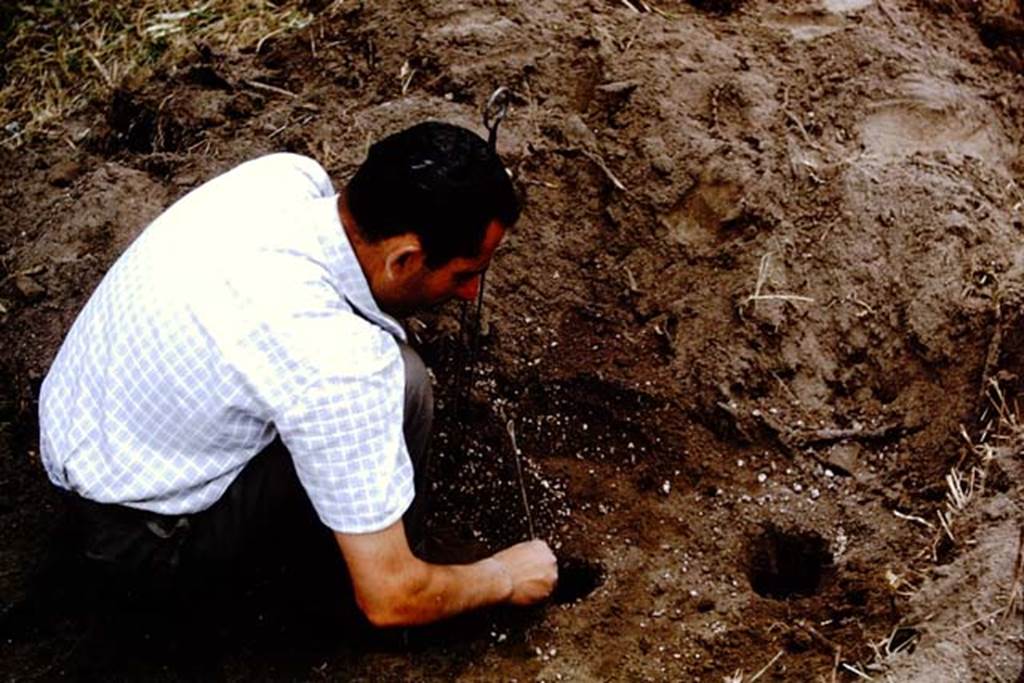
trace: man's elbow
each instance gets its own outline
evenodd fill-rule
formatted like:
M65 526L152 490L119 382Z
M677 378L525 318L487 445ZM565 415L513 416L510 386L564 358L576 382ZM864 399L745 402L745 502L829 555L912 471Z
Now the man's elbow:
M356 601L367 620L376 628L394 628L418 625L436 620L440 610L440 599L431 597L429 589L429 580L423 577L415 577L396 582L387 587L379 586L373 592L356 590Z
M410 611L402 608L397 604L388 604L378 601L364 603L358 600L361 610L370 624L379 629L397 628L414 625L414 621L409 618Z
M364 615L371 625L379 629L397 628L410 625L403 620L400 612L386 607L375 605L371 606L360 604L360 607Z

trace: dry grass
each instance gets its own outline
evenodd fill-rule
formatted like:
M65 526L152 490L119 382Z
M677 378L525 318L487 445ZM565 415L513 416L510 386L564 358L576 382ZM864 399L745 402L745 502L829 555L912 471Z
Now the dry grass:
M968 448L966 456L946 474L946 499L944 508L937 511L939 526L935 533L930 552L933 562L938 560L938 545L944 535L953 545L961 542L954 530L957 521L966 517L971 505L984 491L991 463L1002 458L1018 457L1024 448L1024 424L1021 420L1021 412L1016 400L1010 401L1003 391L997 380L989 378L987 396L991 405L981 416L983 427L977 439L973 439L962 425L961 434Z
M904 576L887 569L886 579L894 593L906 599L912 598L930 575L930 568L939 561L939 547L944 541L955 547L968 547L977 544L969 535L977 532L977 502L985 496L991 466L1000 460L1024 457L1024 422L1017 402L1009 400L996 380L991 378L987 384L987 396L990 406L982 415L978 437L973 438L963 426L960 432L967 446L962 459L949 470L945 478L946 497L943 506L936 511L937 524L919 516L897 513L897 517L925 526L931 533L931 542L914 558L919 568L908 567ZM961 625L952 633L956 635L982 624L992 624L996 618L1010 619L1018 613L1024 596L1024 529L1021 529L1014 570L1005 602L998 608ZM919 632L913 625L904 624L897 626L885 639L873 644L874 658L864 666L864 670L872 674L884 673L888 668L892 656L911 647L918 640Z
M172 67L202 43L219 52L261 46L266 39L303 28L312 21L312 14L296 2L273 3L266 0L208 0L202 3L185 3L166 0L138 0L77 2L73 0L48 0L1 10L0 39L0 143L14 148L36 135L59 132L65 119L116 88L142 81L158 68Z
M737 670L732 674L727 676L723 679L723 683L753 683L762 677L785 653L783 650L780 650L770 661L757 672L753 674L748 678L744 676L742 670Z
M760 261L753 294L744 298L738 306L741 316L746 307L753 303L756 310L757 303L763 301L780 301L787 302L816 303L814 298L788 293L765 293L764 290L772 275L771 266L772 252L766 252Z

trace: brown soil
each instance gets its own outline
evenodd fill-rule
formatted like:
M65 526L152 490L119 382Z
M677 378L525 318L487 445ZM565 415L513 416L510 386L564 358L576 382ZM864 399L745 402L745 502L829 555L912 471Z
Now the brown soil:
M1021 430L1011 420L1024 373L1024 9L1016 2L845 0L666 3L649 12L643 2L337 3L297 37L269 38L258 52L219 54L200 48L187 66L111 97L68 124L65 138L0 152L0 458L0 600L20 600L59 507L37 462L35 408L38 386L67 328L104 271L146 223L183 192L246 158L281 149L314 155L341 184L361 160L369 140L428 117L479 128L479 106L498 84L516 92L499 145L526 197L526 211L490 273L477 362L470 367L457 309L408 321L437 378L440 420L431 472L435 493L430 516L434 557L465 559L529 535L511 448L522 449L532 524L565 558L559 603L527 613L499 610L381 642L363 636L297 644L269 628L259 641L239 640L201 668L200 677L512 680L725 680L842 680L866 675L900 681L1016 680L1024 659L1020 613L1009 607L1023 515ZM0 645L5 676L175 679L196 673L182 653L168 661L84 639L81 618L73 617ZM944 533L936 512L947 510L947 475L952 469L976 478L972 496ZM998 420L993 381L1010 409Z

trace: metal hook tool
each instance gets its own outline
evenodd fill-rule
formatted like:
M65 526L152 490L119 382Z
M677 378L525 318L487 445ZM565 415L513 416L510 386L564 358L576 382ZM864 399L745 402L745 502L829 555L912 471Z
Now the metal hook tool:
M473 373L479 345L479 338L485 286L485 270L480 276L480 280L472 328L466 336L469 346L469 359L457 384L457 408L461 408L469 389L467 382ZM501 85L490 96L484 106L482 116L484 127L489 131L488 145L492 153L496 154L497 129L508 113L511 99L511 89ZM464 303L460 323L460 331L465 334L467 326L469 306Z
M499 86L491 95L485 105L483 112L483 125L489 131L488 144L492 152L496 151L497 128L507 115L511 101L511 90L504 86Z

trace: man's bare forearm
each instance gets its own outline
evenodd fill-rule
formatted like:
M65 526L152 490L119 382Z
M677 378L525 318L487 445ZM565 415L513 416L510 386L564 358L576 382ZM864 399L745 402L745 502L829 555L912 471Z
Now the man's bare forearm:
M557 579L556 560L545 542L536 540L517 544L481 561L464 565L440 565L427 563L414 556L409 548L401 521L384 530L366 534L334 534L349 569L357 602L370 622L382 627L416 625L440 620L469 610L505 602L517 605L532 604L548 597Z
M493 557L467 565L435 565L422 563L397 582L390 598L360 605L372 623L381 627L418 625L442 620L457 614L507 601L513 594L513 581L504 565Z

